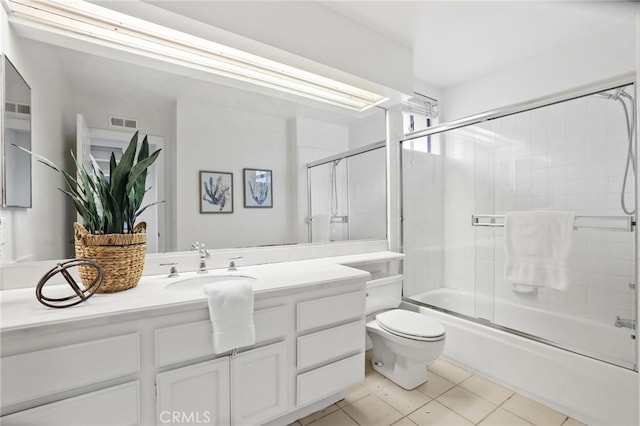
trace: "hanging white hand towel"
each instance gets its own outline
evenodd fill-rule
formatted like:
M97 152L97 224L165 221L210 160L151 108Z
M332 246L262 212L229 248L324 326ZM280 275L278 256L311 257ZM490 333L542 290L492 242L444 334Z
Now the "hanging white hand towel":
M255 343L255 329L253 321L253 311L254 305L253 288L250 280L230 280L204 285L203 290L208 296L209 313L213 328L213 351L217 354L242 347L251 345Z
M505 217L504 230L504 276L505 282L535 286L548 287L560 290L566 290L570 282L569 271L569 259L572 243L572 236L575 220L575 212L563 211L517 211L507 213Z

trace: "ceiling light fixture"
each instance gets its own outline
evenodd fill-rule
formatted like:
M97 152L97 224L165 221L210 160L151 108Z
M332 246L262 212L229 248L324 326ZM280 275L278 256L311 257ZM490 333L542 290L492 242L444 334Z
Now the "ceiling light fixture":
M10 21L25 23L48 31L160 60L274 89L357 111L364 111L387 100L386 97L309 72L182 32L146 21L83 1L55 0L5 0L10 14Z

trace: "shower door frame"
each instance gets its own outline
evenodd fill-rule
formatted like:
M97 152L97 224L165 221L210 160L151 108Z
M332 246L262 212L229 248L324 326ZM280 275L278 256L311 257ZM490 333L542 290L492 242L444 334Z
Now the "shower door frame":
M567 90L550 95L514 104L444 123L418 131L406 133L398 141L398 151L402 153L402 143L424 137L433 135L532 110L552 105L597 93L633 84L634 88L635 134L636 161L638 157L637 149L639 133L638 112L640 103L638 97L638 84L635 73L627 73L622 75L605 80ZM467 315L405 297L403 293L403 302L432 309L486 326L523 337L564 350L634 371L639 371L639 365L633 360L634 368L629 368L599 358L595 355L577 351L556 342L518 330L509 328L481 318ZM636 360L640 349L640 345L638 341L638 306L639 302L638 275L638 241L639 237L637 224L638 212L635 212L630 223L634 234L634 251L635 255L633 270L633 293L635 297L633 301L636 328L631 330L634 334ZM399 162L400 241L400 251L404 253L404 233L403 166L402 156ZM637 208L640 194L639 176L635 176L634 200ZM446 143L443 143L443 149L446 156Z

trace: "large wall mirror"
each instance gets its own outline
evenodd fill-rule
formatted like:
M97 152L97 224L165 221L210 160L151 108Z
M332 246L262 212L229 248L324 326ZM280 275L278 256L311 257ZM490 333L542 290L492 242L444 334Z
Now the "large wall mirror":
M384 239L386 235L386 201L384 148L374 156L364 155L340 162L335 174L328 166L314 171L311 191L314 195L313 220L309 220L309 190L307 184L307 164L383 141L386 136L386 110L377 107L360 113L300 100L264 90L251 90L180 73L114 55L97 55L24 38L18 38L19 53L27 59L34 100L48 107L46 112L33 118L34 132L47 138L33 140L34 151L73 172L69 151L76 150L78 130L77 115L81 114L91 135L99 139L108 131L130 134L135 130L121 125L131 118L142 134L148 134L163 140L157 181L158 199L166 201L157 208L157 252L186 251L197 241L213 249L340 241L347 239ZM5 261L46 260L73 256L72 223L75 218L73 206L57 188L63 186L54 172L34 161L34 198L30 214L20 211L8 214L13 236L21 229L44 227L51 230L47 241L39 238L27 243L24 235L11 247L5 246ZM200 172L218 172L233 176L233 214L201 214ZM243 169L272 170L272 206L268 208L245 208L242 197ZM370 223L358 199L367 199L367 209L374 208L380 220ZM331 212L331 199L339 201L336 213ZM309 228L315 226L311 240Z
M20 148L31 149L31 88L5 54L1 60L3 92L2 107L2 136L3 182L2 203L3 207L11 207L28 208L32 207L32 183L31 156Z

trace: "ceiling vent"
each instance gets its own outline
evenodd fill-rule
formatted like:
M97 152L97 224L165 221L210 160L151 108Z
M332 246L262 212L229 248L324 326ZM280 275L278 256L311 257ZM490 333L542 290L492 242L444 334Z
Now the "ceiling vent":
M138 121L135 119L126 118L122 117L110 116L109 119L109 123L111 127L126 129L130 129L137 130L138 128Z

